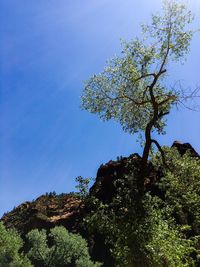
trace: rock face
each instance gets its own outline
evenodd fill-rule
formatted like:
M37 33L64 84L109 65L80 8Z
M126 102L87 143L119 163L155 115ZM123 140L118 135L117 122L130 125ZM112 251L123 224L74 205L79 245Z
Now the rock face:
M10 212L4 215L1 220L3 221L6 227L15 227L23 236L29 231L35 228L42 229L42 228L49 229L55 226L62 225L72 232L79 233L89 241L90 250L93 260L104 262L104 267L110 267L115 266L109 254L108 248L104 245L104 238L98 234L95 234L91 237L82 224L84 218L89 212L84 203L79 198L72 194L66 194L56 195L52 193L43 195L31 202L25 202ZM115 188L113 182L117 179L130 172L127 166L130 163L137 167L141 163L141 158L138 154L134 154L127 157L122 157L115 161L110 161L103 165L101 165L97 172L96 181L90 190L90 194L105 202L109 203L115 194ZM163 174L155 171L151 163L149 163L149 177L145 184L146 190L150 191L154 194L161 196L162 192L159 192L155 184L162 175ZM182 144L177 141L173 143L172 147L176 147L180 154L184 155L188 150L193 157L200 157L193 147L188 143Z
M196 151L191 145L192 144L186 143L182 143L178 141L175 141L172 146L173 147L175 147L177 149L181 156L182 156L187 152L189 152L190 153L192 157L197 157L199 158L200 156Z
M115 190L114 181L119 178L129 173L131 171L130 170L127 166L128 163L138 167L141 161L141 157L137 154L133 154L128 157L122 157L120 158L116 161L112 161L112 160L105 164L99 167L94 185L90 188L90 195L92 195L104 202L109 203L114 195L115 195Z
M16 208L12 211L6 214L2 218L2 220L7 227L14 227L21 233L25 234L29 231L35 228L40 229L49 229L55 226L60 225L64 225L68 229L73 232L74 230L76 233L78 226L78 222L82 219L84 211L84 203L79 199L74 196L69 194L65 194L57 195L51 193L49 194L43 195L31 202L26 202L22 204Z

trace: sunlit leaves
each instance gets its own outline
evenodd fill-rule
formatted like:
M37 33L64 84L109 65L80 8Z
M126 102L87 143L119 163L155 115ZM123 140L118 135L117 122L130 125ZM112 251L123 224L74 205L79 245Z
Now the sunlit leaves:
M107 65L101 73L93 76L86 82L82 97L82 108L87 110L92 113L98 114L101 119L106 120L114 119L122 125L123 130L132 134L140 131L144 131L147 125L152 119L154 120L153 127L159 133L163 133L164 126L163 115L158 118L158 114L165 114L178 99L179 95L178 91L173 90L164 83L167 67L171 60L175 60L184 59L188 51L193 32L187 28L193 18L190 11L187 11L184 5L179 4L173 1L164 1L164 7L163 14L159 15L153 15L151 24L143 26L143 34L140 39L138 38L129 42L122 41L122 48L121 55L114 58L108 61ZM155 116L155 107L158 108ZM153 93L155 101L151 98ZM149 90L150 86L152 90Z
M32 266L30 262L27 257L23 255L20 251L22 249L23 243L23 242L19 235L14 229L6 230L6 229L2 223L1 221L0 223L0 266L3 267L30 267Z
M200 159L198 158L191 157L189 152L181 157L176 149L167 149L166 147L165 152L166 162L170 168L165 169L165 174L161 181L160 186L166 190L166 201L169 205L173 206L174 212L176 214L177 218L181 224L190 224L192 230L195 235L200 234ZM157 163L157 165L161 163Z
M48 236L45 230L38 231L40 230L35 229L29 232L27 236L31 245L31 248L28 253L28 257L34 261L38 264L41 264L37 266L60 267L68 266L85 267L100 267L101 265L97 263L93 263L90 258L86 241L79 235L70 233L63 227L59 226L61 227L56 227L51 230ZM51 245L49 245L49 240L51 240Z

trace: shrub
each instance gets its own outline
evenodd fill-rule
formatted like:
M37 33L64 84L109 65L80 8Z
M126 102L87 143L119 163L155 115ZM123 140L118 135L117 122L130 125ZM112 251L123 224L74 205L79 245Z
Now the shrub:
M23 242L18 233L13 229L8 230L4 227L3 223L0 222L0 266L3 267L30 267L32 266L28 258L21 253L19 252L23 246Z
M42 267L40 266L57 267L97 267L102 266L98 263L93 263L90 258L88 251L87 243L80 235L76 234L69 233L64 227L60 226L61 227L56 227L52 229L48 235L47 234L46 230L40 230L35 229L28 233L27 237L31 245L31 248L28 253L28 257L31 259L35 266Z

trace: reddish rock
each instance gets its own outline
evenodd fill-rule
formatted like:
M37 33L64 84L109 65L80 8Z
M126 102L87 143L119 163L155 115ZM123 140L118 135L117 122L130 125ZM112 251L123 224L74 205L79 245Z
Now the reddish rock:
M79 199L74 196L68 194L54 195L50 193L50 194L43 195L31 202L26 202L22 204L16 208L12 211L4 215L1 219L8 228L14 227L20 232L24 234L31 230L35 228L42 229L49 229L57 225L63 225L71 231L76 231L77 226L77 222L81 220L84 208L84 203Z

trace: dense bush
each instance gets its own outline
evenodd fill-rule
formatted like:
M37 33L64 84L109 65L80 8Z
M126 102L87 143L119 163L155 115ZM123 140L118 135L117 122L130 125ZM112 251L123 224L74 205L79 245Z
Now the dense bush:
M132 169L129 174L115 181L115 184L117 193L109 204L106 204L97 199L93 198L88 199L88 203L92 208L92 212L86 221L88 226L91 231L97 231L106 237L106 241L115 260L117 266L124 266L167 267L198 266L198 256L200 221L200 194L199 190L200 182L200 160L192 157L188 154L181 157L176 149L165 149L165 154L167 167L162 164L161 156L157 155L153 160L154 166L162 167L163 176L157 185L163 192L165 197L157 195L151 195L151 192L146 192L142 199L142 206L138 205L138 199L141 200L137 188L137 181L140 172L131 165L127 168Z
M28 233L27 237L31 245L31 248L28 253L28 257L31 259L35 266L42 267L42 266L55 267L97 267L102 266L97 263L93 263L90 258L86 241L79 235L70 233L63 227L59 226L61 227L56 227L51 230L48 236L45 230L39 231L35 229Z
M163 168L164 172L164 176L161 180L159 186L166 192L165 197L165 204L173 208L173 212L175 216L178 223L182 225L190 225L191 229L190 234L194 235L200 235L200 159L192 157L188 151L185 155L181 156L176 149L165 148L165 160L168 168ZM154 161L157 166L162 165L159 157L156 163L156 158Z
M30 262L26 256L19 252L21 249L23 245L23 241L22 240L16 231L12 229L10 230L6 230L6 229L2 223L0 221L0 266L3 267L30 267L32 266Z
M195 264L200 267L200 253L199 249L200 245L200 158L191 157L189 150L185 155L181 156L176 149L164 148L165 155L166 167L163 166L163 177L158 185L165 194L165 198L163 202L163 210L170 209L171 215L174 219L176 224L179 228L179 232L186 237L189 242L193 244L194 248L190 255L192 255L195 260ZM161 166L161 161L160 157L156 157L153 159L154 165Z
M102 265L98 263L93 263L90 258L88 251L87 243L80 235L76 234L72 234L67 231L64 227L56 227L50 231L50 233L48 236L45 230L38 231L36 228L27 234L27 237L29 241L30 249L26 256L20 252L23 246L23 242L21 238L17 232L13 229L7 230L1 222L0 224L0 267L33 267L31 266L39 267L99 267Z

